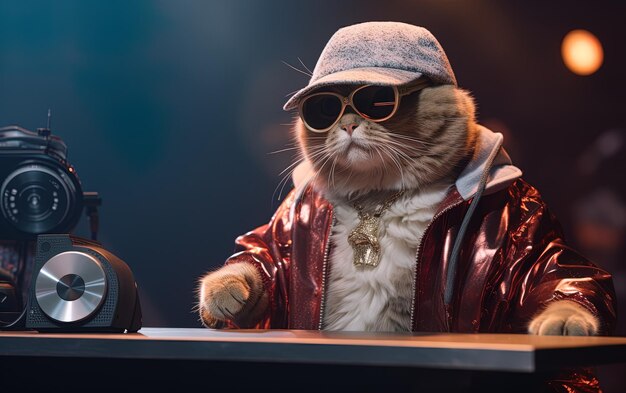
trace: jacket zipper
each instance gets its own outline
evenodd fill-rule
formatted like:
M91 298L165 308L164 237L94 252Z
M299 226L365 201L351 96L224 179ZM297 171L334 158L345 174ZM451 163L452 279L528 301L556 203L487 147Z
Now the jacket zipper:
M331 209L330 216L330 225L329 223L327 242L325 248L323 263L323 270L321 288L321 293L320 314L318 326L318 330L322 330L325 306L326 290L326 284L328 272L328 266L329 254L332 232L332 230L335 224L335 216L333 211Z
M410 319L410 331L413 331L415 324L415 309L416 297L418 264L422 248L428 231L436 220L444 214L463 203L463 201L461 200L450 205L445 208L437 213L432 219L424 231L417 249L415 259L414 274L414 278L412 292L413 293L411 306Z

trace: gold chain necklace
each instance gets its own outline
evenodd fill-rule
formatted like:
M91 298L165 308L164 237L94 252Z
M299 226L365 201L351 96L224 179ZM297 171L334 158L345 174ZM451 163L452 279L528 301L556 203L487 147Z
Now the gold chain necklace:
M357 203L353 203L354 208L356 209L360 220L356 227L352 230L348 238L348 241L354 251L353 264L357 267L362 266L377 267L380 261L381 255L380 243L378 238L380 222L383 213L404 193L404 189L396 193L382 203L382 205L372 213L364 212L364 208Z

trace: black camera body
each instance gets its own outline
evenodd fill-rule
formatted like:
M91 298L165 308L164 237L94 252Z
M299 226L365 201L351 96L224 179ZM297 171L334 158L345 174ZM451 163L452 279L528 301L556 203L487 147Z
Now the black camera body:
M80 182L75 170L67 161L67 147L59 137L51 135L49 129L39 129L37 133L17 126L0 127L0 239L21 240L35 240L37 235L43 233L66 233L71 231L77 223L83 209L83 194Z

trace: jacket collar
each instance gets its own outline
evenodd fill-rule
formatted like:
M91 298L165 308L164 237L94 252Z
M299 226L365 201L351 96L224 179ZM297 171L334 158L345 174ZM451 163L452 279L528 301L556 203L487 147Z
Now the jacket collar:
M475 150L472 157L455 182L456 189L460 195L464 200L468 200L476 193L480 179L484 172L488 171L488 178L485 190L484 195L494 193L507 187L522 175L522 171L513 165L509 156L502 147L503 139L503 134L493 132L485 127L478 125L478 136ZM497 151L496 156L492 164L488 167L488 157Z

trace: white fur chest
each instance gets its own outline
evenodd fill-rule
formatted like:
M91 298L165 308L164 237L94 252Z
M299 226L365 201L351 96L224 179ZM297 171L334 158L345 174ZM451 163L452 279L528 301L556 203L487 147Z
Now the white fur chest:
M325 299L325 310L323 320L323 329L328 330L363 331L410 331L410 317L414 288L414 276L417 247L426 228L432 219L449 186L441 184L432 186L419 192L406 194L393 204L382 216L380 226L381 261L377 267L353 266L353 251L348 242L348 237L359 221L356 210L351 205L340 199L328 197L334 207L335 223L330 240L332 247L329 260L330 266Z

